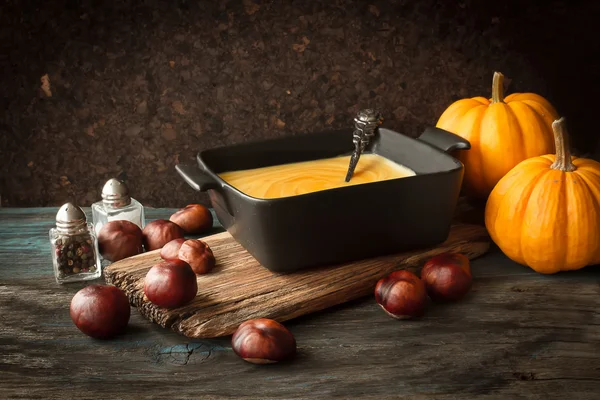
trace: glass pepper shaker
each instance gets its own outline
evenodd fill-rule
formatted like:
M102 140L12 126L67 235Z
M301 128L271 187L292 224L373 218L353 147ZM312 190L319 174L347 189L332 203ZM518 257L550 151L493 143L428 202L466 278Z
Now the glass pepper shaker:
M106 182L102 190L102 200L92 204L92 214L93 222L96 234L98 234L105 223L116 220L126 220L136 224L142 229L145 227L145 218L143 205L129 195L129 190L125 183L114 178Z
M97 239L93 225L88 223L84 211L79 207L70 203L65 203L56 214L56 227L49 230L49 236L51 245L55 278L58 284L96 279L101 276L101 263L99 255Z

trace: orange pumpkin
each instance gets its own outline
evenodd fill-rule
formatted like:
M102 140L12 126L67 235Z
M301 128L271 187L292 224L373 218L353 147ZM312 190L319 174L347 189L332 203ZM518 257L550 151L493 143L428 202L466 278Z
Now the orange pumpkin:
M551 274L561 271L581 269L586 266L600 263L600 163L590 159L572 157L569 149L564 117L553 123L556 146L556 155L545 155L528 159L520 163L498 182L488 198L485 211L485 225L492 239L509 258L540 273Z
M552 105L541 96L533 93L515 93L503 98L503 75L495 71L492 84L492 98L476 97L458 100L449 106L440 117L436 126L456 134L470 141L471 149L466 152L460 152L456 155L465 166L464 185L464 195L485 200L497 182L514 166L525 159L555 152L551 126L552 122L558 118L558 114Z

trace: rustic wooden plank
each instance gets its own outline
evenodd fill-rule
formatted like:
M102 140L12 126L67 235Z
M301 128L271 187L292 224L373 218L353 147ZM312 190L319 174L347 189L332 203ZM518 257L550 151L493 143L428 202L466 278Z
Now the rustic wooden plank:
M600 387L600 267L545 277L510 261L494 248L472 262L474 284L472 292L461 302L449 305L430 305L422 319L414 321L396 321L385 315L370 296L291 320L286 323L298 341L298 357L290 363L267 366L254 366L239 359L231 350L229 337L213 339L192 339L151 323L134 310L126 334L109 341L96 341L82 335L71 323L68 312L69 300L83 284L57 285L47 264L48 256L35 247L37 243L45 243L53 213L43 209L37 213L24 209L0 209L0 226L0 399L95 399L99 398L134 399L190 398L217 399L236 398L285 399L344 398L371 399L403 398L410 399L597 399ZM170 210L151 210L149 219L168 217Z
M443 252L460 252L471 258L479 257L488 250L490 241L485 229L481 226L460 224L453 227L447 240L438 246L408 252L285 274L274 273L263 267L227 232L202 238L213 250L217 263L212 273L197 277L198 291L195 299L185 306L171 310L155 306L145 296L143 291L145 275L152 266L161 261L159 250L141 254L112 264L104 270L106 280L125 291L135 307L151 321L181 333L188 337L207 338L232 334L239 325L247 319L265 317L282 322L371 294L377 281L383 276L397 269L417 270L428 258Z
M463 302L441 307L432 305L423 319L407 323L393 320L381 312L371 298L291 321L287 325L298 339L300 356L294 361L272 368L257 368L240 361L230 350L228 340L192 340L151 325L135 314L130 332L115 341L103 343L82 338L59 312L51 326L40 324L33 315L24 316L20 322L9 316L9 325L20 326L10 342L2 341L2 345L10 345L11 358L19 360L7 369L0 355L1 369L9 374L1 376L2 387L27 398L36 393L47 399L85 395L87 390L126 399L152 392L182 398L199 395L248 396L255 398L301 398L339 396L362 398L376 394L383 398L404 395L410 398L482 398L559 398L568 391L577 399L591 398L598 386L598 358L599 329L597 292L594 274L550 278L557 290L549 294L548 285L534 276L514 282L497 276L504 268L519 270L511 264L497 265L489 272L484 257L474 261L475 289ZM30 304L67 311L64 306L44 294ZM32 290L14 296L29 298L36 293ZM586 279L593 283L583 290L581 282ZM26 389L22 384L24 378L29 380ZM511 302L504 301L508 292Z

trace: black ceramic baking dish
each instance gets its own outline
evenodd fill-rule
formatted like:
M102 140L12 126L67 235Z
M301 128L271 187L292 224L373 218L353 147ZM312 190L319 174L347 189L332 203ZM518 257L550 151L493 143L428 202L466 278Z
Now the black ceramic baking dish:
M449 153L455 150L469 150L469 142L454 134L437 128L428 128L417 139L380 127L364 153L374 153L412 169L417 175L395 179L333 189L277 199L258 199L244 194L221 179L217 173L346 155L353 152L352 129L299 135L263 141L257 141L200 151L197 156L198 166L177 165L176 170L193 189L207 192L219 222L241 245L265 267L275 272L292 272L300 269L343 262L431 246L445 241L448 235L463 179L463 165Z

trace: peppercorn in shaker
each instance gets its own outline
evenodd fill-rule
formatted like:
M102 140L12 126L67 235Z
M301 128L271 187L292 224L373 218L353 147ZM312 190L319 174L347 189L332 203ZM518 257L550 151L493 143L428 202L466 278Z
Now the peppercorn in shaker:
M93 225L87 222L86 215L80 207L67 202L60 208L56 215L56 227L50 229L49 235L52 251L55 278L58 284L95 279L101 277L101 263L99 255L97 239Z
M102 200L92 204L92 214L93 222L96 234L99 234L101 229L107 222L115 220L126 220L136 224L142 229L145 227L145 218L143 205L129 195L129 191L126 184L114 178L106 182L102 190Z

